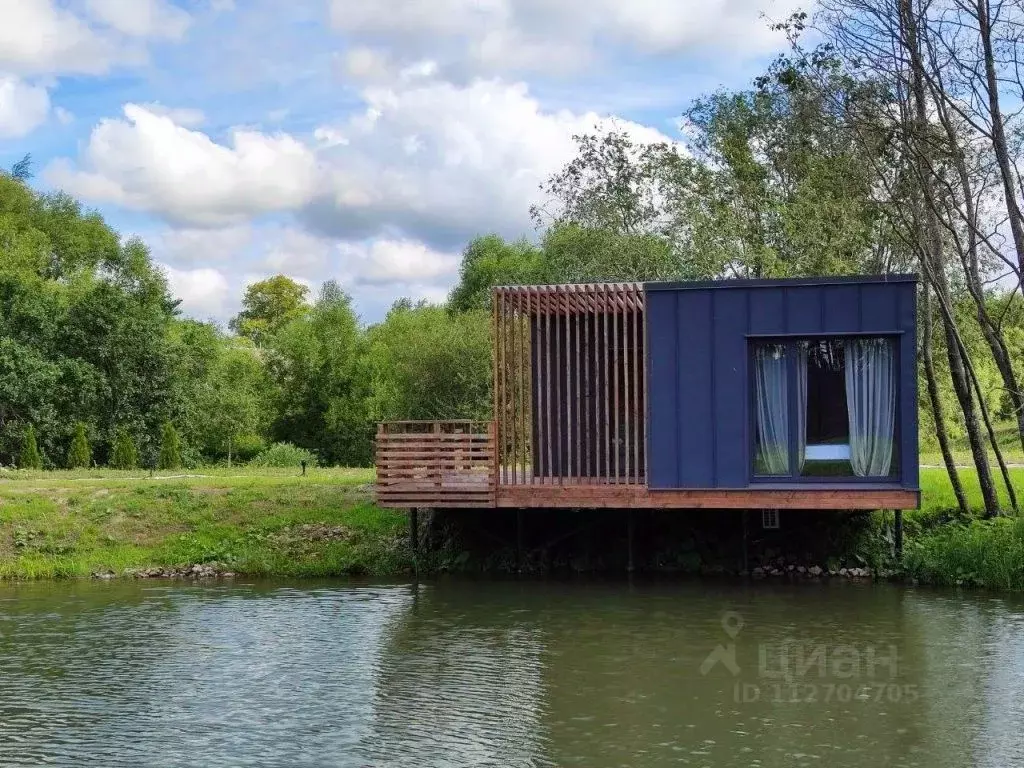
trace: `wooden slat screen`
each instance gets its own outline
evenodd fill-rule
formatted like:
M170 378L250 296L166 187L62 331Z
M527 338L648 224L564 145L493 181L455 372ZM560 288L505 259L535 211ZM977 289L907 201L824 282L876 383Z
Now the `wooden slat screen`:
M499 485L645 484L645 463L644 294L640 284L581 284L577 285L503 287L494 290L494 380L497 453L496 477Z
M494 430L492 422L458 421L405 421L379 423L376 439L376 501L379 506L401 508L424 507L493 507L495 503L495 484L494 480L495 448Z

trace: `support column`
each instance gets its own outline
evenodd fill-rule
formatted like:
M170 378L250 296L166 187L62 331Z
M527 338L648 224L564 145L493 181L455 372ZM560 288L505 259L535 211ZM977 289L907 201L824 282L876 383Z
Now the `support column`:
M418 508L410 508L409 513L409 534L410 544L413 556L414 572L418 574L418 542Z
M524 513L523 509L517 509L516 512L516 573L522 573L523 544L524 539L523 524L523 517Z
M749 539L748 528L749 510L745 509L742 512L742 569L745 575L749 575Z
M627 513L627 572L632 574L635 570L634 555L635 522L634 512L631 508Z
M903 548L903 510L894 510L895 526L895 546L897 562L902 562Z

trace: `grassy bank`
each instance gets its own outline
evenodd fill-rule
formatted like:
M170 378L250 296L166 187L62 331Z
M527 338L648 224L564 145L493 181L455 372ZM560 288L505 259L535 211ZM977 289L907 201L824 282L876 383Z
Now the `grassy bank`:
M312 576L351 574L390 575L408 572L412 564L403 513L376 508L371 501L369 470L319 469L302 478L290 470L222 468L186 473L121 472L106 470L67 472L0 472L0 578L76 577L215 562L227 569L245 575ZM969 584L1024 590L1024 524L1008 517L991 522L955 514L955 499L943 469L922 469L922 509L906 514L905 565L907 574L928 583ZM974 474L964 471L963 478L974 505L980 508L980 494ZM1011 471L1019 495L1024 499L1024 467Z
M99 573L123 574L126 570L215 562L234 572L252 575L309 576L357 573L383 575L403 571L410 563L402 514L376 508L370 501L369 470L311 470L306 478L293 471L223 469L152 477L145 473L102 470L81 472L13 472L0 475L0 577L33 578L90 576Z

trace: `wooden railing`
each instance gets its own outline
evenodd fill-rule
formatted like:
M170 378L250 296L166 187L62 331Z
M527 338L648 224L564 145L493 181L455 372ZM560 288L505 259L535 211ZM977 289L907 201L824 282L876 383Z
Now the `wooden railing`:
M493 423L464 420L448 421L400 421L379 423L376 439L376 465L377 469L376 498L380 506L398 508L494 507L495 503L495 435Z

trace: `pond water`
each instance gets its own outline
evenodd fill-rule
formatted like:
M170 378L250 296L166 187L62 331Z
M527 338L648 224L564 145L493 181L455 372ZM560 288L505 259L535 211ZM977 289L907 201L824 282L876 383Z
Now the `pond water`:
M356 585L350 582L240 583L233 584L71 583L10 585L0 588L0 765L205 766L767 766L1024 766L1024 604L1015 598L849 583L480 583L459 581L419 584Z

